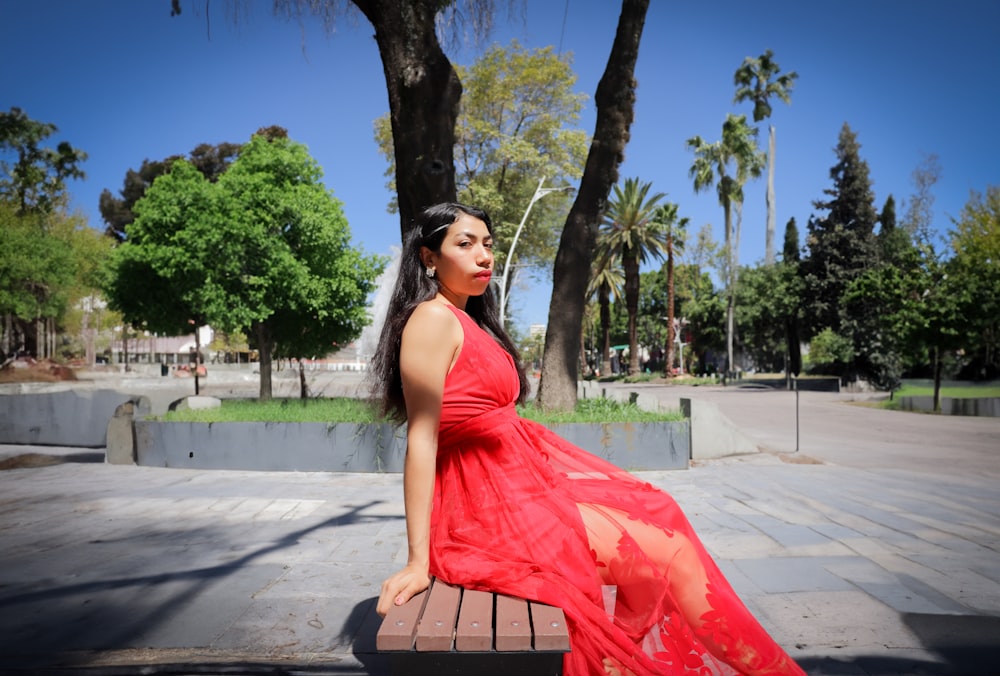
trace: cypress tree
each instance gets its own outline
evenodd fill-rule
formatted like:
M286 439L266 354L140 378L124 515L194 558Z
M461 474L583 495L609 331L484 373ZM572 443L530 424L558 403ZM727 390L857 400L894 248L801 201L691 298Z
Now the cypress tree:
M808 327L813 336L827 328L840 331L842 317L840 309L843 294L849 283L875 263L874 230L877 218L868 164L859 155L860 146L854 132L844 122L835 151L838 161L830 170L833 187L824 191L830 199L814 201L814 208L826 211L825 215L809 218L807 242L808 253L803 263L805 287L810 301L806 308Z

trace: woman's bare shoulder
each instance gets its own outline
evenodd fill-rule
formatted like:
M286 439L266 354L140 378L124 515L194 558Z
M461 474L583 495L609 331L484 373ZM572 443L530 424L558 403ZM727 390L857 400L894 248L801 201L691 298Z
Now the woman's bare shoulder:
M452 339L447 342L461 342L462 336L462 327L457 317L450 308L446 307L444 303L436 300L429 300L419 304L414 310L407 322L403 333L416 333L432 341Z

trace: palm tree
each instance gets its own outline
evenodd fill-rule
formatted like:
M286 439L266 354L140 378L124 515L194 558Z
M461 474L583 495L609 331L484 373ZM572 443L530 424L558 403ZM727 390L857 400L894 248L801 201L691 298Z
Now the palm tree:
M733 349L735 305L735 288L738 259L739 235L737 231L735 247L733 241L732 213L735 206L738 214L743 201L743 186L749 178L758 178L763 170L764 158L756 143L757 130L749 126L744 115L728 114L723 126L721 141L709 144L699 136L688 139L687 145L696 155L689 174L694 180L694 188L697 193L705 190L715 183L719 201L724 211L725 226L723 275L727 289L727 372L734 369Z
M594 262L592 268L590 281L587 292L587 298L597 295L599 310L599 319L601 327L601 351L599 369L601 375L611 374L610 345L610 304L612 299L617 301L623 297L624 277L618 260L603 238L598 238Z
M640 372L637 332L637 322L640 280L640 265L651 258L661 259L666 252L664 235L653 219L657 207L664 194L658 193L648 196L651 183L640 184L638 178L626 179L624 186L614 186L612 199L608 202L599 236L604 238L607 246L621 261L624 274L624 293L628 318L629 362L629 375L636 375Z
M667 335L665 349L665 360L664 375L668 378L673 376L674 350L676 341L675 328L675 296L674 273L674 255L683 253L685 241L686 229L689 219L685 217L678 220L677 215L678 208L676 204L668 203L657 209L654 219L665 234L666 242L667 324Z
M799 74L793 71L779 76L772 80L781 71L778 65L773 59L773 52L769 48L758 58L746 57L743 63L734 74L734 83L737 87L734 102L752 101L754 105L753 115L754 121L758 123L771 116L772 110L769 100L773 95L790 105L790 93ZM767 160L767 185L766 200L767 210L765 264L770 265L775 262L774 245L775 222L774 175L775 137L775 127L769 124L769 134Z

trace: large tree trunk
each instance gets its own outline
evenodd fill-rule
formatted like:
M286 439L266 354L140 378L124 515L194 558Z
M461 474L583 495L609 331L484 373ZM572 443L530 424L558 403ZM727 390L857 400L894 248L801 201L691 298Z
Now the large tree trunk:
M441 49L435 29L435 15L450 2L443 0L352 0L374 27L387 86L395 157L396 181L401 233L404 238L416 215L426 206L456 199L454 163L455 127L462 87L450 62Z
M634 252L626 250L622 256L622 262L625 280L625 286L624 290L627 314L627 328L629 348L629 361L628 374L632 376L639 374L640 370L639 350L637 332L637 320L639 300L640 279L639 274L639 261Z
M766 205L767 209L766 222L766 237L765 264L769 266L775 263L774 241L776 216L775 211L774 178L775 134L775 126L769 125L769 143L767 159L767 174Z
M192 375L194 376L195 390L195 394L196 396L200 395L200 390L199 367L201 362L200 347L200 333L197 321L194 328L195 344L194 362L192 366Z
M252 329L256 339L259 358L260 381L259 396L259 401L270 401L272 397L272 364L274 347L270 330L264 322L255 322Z
M608 376L611 372L610 343L610 287L606 284L602 284L599 289L599 307L602 338L601 358L599 370L601 376Z
M612 186L618 181L618 168L623 159L634 114L635 91L634 70L649 0L623 0L617 31L606 68L595 93L597 121L580 188L562 232L553 270L553 289L550 303L541 381L537 399L542 408L571 410L576 404L576 354L586 297L587 275L591 263L597 228Z

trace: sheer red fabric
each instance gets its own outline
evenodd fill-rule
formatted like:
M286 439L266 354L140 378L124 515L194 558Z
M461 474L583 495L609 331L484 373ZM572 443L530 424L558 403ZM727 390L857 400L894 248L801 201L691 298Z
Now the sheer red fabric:
M592 674L804 674L746 609L704 548L676 502L668 494L567 442L538 424L519 418L513 405L518 393L518 378L510 355L461 310L453 308L464 329L464 345L446 380L440 430L431 532L430 571L449 583L537 600L564 609L571 637L571 651L565 658L565 673L580 676ZM616 586L613 615L606 610L602 594L603 585Z

